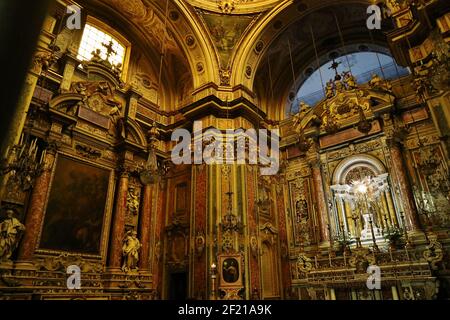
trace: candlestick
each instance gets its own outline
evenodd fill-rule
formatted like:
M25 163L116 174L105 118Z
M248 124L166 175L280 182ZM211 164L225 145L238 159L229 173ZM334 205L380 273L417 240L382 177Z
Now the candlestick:
M217 268L215 263L214 262L211 266L211 300L216 300L216 272Z

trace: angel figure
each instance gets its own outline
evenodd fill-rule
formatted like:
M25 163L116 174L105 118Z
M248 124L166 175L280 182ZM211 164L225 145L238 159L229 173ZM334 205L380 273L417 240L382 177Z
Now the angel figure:
M130 187L127 196L127 205L128 209L133 215L137 215L139 212L139 207L140 203L139 198L139 194L135 188L134 187Z
M150 129L148 131L148 136L150 144L152 144L156 142L160 136L160 128L159 130L156 121L154 120L151 125Z
M92 57L90 61L92 62L99 63L103 62L104 61L101 56L101 49L96 49L96 50L91 52Z
M344 75L344 81L346 85L348 90L355 89L357 86L355 77L350 73L352 72L345 72Z
M335 83L331 80L327 82L326 87L326 98L329 99L333 97L334 97L335 93L334 92L335 87L334 84Z
M137 236L137 232L129 230L127 233L123 241L122 253L123 257L123 261L122 270L124 272L135 271L139 270L137 265L139 261L139 251L142 246Z

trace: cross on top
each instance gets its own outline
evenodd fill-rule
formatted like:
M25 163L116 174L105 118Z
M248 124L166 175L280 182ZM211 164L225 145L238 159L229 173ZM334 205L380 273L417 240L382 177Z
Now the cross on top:
M336 74L338 74L337 70L340 64L342 64L342 62L338 62L334 59L333 58L333 62L330 68L328 69L332 70L331 69L335 70Z
M113 48L113 46L114 44L112 40L109 43L109 44L102 43L102 46L106 48L107 52L106 53L106 60L108 61L112 55L117 55L117 53Z
M341 62L337 62L333 57L333 62L330 68L329 66L330 71L331 69L335 70L335 75L336 73L335 80L340 80L341 78L341 77L338 72L338 70L339 66L343 63Z

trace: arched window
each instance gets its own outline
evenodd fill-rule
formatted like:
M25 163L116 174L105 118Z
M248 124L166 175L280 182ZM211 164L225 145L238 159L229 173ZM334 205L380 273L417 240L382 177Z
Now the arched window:
M113 65L122 64L123 68L126 66L129 54L129 49L130 45L125 38L98 20L91 17L89 17L84 29L82 39L79 48L77 58L82 61L90 60L93 55L92 53L98 49L100 50L100 55L103 59L107 60ZM110 46L112 50L108 58L108 47Z
M339 64L337 71L340 73L351 70L358 83L361 84L369 82L373 74L377 73L380 77L388 79L395 79L409 74L409 70L397 65L393 58L386 54L371 52L357 52L351 54L345 55L335 59ZM324 99L324 92L322 84L325 86L327 82L335 77L335 72L331 67L334 61L330 57L326 63L321 66L321 68L314 71L311 68L306 70L305 80L301 86L292 105L292 112L298 112L298 104L302 101L312 106Z

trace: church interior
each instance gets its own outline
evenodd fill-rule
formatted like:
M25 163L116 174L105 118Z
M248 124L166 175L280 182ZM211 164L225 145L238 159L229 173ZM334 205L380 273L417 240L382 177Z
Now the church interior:
M4 106L8 113L8 130L1 129L0 180L0 300L448 300L450 296L450 7L446 0L50 0L42 3L45 13L15 104Z

